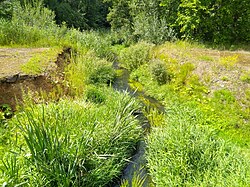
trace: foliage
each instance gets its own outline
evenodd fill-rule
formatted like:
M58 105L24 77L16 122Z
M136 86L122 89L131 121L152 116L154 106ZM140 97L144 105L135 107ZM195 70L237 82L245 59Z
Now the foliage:
M227 2L206 0L194 0L190 1L186 0L180 0L176 1L170 0L159 0L155 1L151 0L131 0L126 2L118 0L108 0L112 3L108 16L111 26L111 28L121 33L125 31L130 34L130 37L123 37L123 39L137 41L141 39L155 43L162 43L167 40L173 40L176 36L178 37L210 42L229 44L240 42L248 42L250 26L249 21L250 13L249 9L250 5L248 1L232 0Z
M76 56L72 58L72 60L70 64L65 71L66 79L68 85L71 89L72 95L76 94L77 95L82 93L86 86L86 85L91 84L104 84L106 85L112 83L115 77L115 72L113 68L112 67L112 63L106 60L96 57L93 52L86 52L88 53L83 53Z
M97 104L99 103L103 103L105 100L106 99L104 93L103 95L102 89L97 88L99 87L92 86L90 88L89 86L86 90L86 94L85 92L86 98L86 100Z
M2 121L4 119L8 119L12 117L13 116L13 112L11 108L8 104L3 104L1 105L0 106L0 121Z
M129 70L131 71L136 69L140 66L146 63L148 63L150 56L150 52L153 46L154 45L143 42L139 42L141 43L138 43L129 47L130 48L125 48L121 50L119 55L119 59L124 66Z
M98 67L94 68L93 72L89 75L89 79L90 83L95 84L110 84L114 81L115 75L115 74L114 70L110 64L108 66L107 62L105 65L105 62L100 62L102 63L98 64Z
M9 19L13 18L12 17L13 11L13 6L14 2L9 0L4 0L0 2L0 18Z
M81 30L85 29L105 27L109 26L106 20L106 18L108 11L108 5L101 0L93 0L95 1L83 0L68 1L64 0L62 1L52 0L45 0L44 2L47 7L48 7L55 12L56 16L56 20L58 24L62 24L64 21L69 27L80 28Z
M153 60L150 65L151 71L152 74L154 79L158 82L159 85L166 84L166 83L171 81L171 75L167 70L166 64L163 62L159 60Z
M42 4L38 3L34 6L27 4L22 7L19 3L15 3L15 10L12 17L11 21L7 21L0 18L1 25L0 23L0 44L3 45L17 44L21 45L30 44L30 45L38 42L42 42L47 41L47 43L53 43L56 36L60 35L63 30L59 28L56 24L55 26L54 17L54 13L46 8L43 8Z
M125 166L125 161L130 155L133 148L140 136L140 127L132 114L137 105L129 96L112 91L110 88L103 88L102 91L106 98L105 102L97 106L93 103L87 103L82 100L70 101L72 100L62 100L57 103L53 103L38 105L29 105L15 118L8 122L19 126L18 133L23 134L18 139L17 147L22 146L21 152L16 152L17 157L4 157L4 164L0 164L1 172L1 183L8 185L16 185L24 182L28 185L34 186L38 185L43 186L102 186L108 184L116 177L120 175L120 170ZM16 180L11 183L11 176L15 176ZM14 146L7 149L13 150ZM5 154L11 154L6 150ZM7 163L12 163L13 161L14 165ZM9 171L14 173L8 173Z
M202 113L196 110L192 104L181 106L182 105L171 106L165 117L165 122L163 122L159 128L154 128L148 138L148 151L147 155L148 161L148 166L154 182L157 186L238 186L244 186L248 184L250 179L249 170L249 165L246 158L242 156L240 151L229 143L217 137L217 133L206 126L202 126L203 121L206 120Z
M184 37L192 37L204 40L218 43L222 42L225 43L229 43L241 41L249 41L249 35L246 33L249 33L249 19L250 14L249 9L250 4L246 1L227 1L226 3L219 1L209 1L205 0L197 1L199 0L187 1L185 0L180 3L179 8L178 17L176 20L176 22L181 28L180 32L182 32Z

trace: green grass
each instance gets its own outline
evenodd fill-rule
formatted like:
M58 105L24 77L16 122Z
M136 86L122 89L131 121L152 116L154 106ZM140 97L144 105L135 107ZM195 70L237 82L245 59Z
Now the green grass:
M111 45L116 42L114 36L105 31L86 31L82 32L77 29L68 29L65 25L59 26L54 23L54 13L38 4L34 7L18 5L11 21L0 19L0 45L9 46L49 47L59 46L58 50L64 47L72 48L71 64L65 69L63 83L69 94L55 101L32 103L32 99L26 101L11 120L6 120L2 110L0 114L0 183L5 186L105 186L118 179L127 161L130 157L142 135L140 124L133 115L134 111L138 109L138 104L130 96L116 92L108 87L115 77L115 72L112 68L112 63L117 55L123 66L131 71L131 85L147 94L156 98L166 106L166 115L154 110L143 109L152 126L151 132L147 137L147 155L149 173L155 186L247 186L250 182L249 169L249 120L250 112L249 108L250 92L244 92L245 97L239 99L235 93L226 88L211 91L209 85L217 74L207 74L200 78L196 71L202 62L207 63L205 68L217 64L231 71L241 58L228 52L221 56L217 51L206 50L204 46L183 41L156 46L142 42L128 47ZM22 68L29 73L37 73L43 70L43 60L50 61L49 57L55 56L49 53L34 57ZM141 186L144 180L135 175L133 185ZM248 74L242 75L241 82L248 83ZM122 186L128 186L127 182L123 181ZM149 100L142 101L147 104ZM200 80L205 79L205 84Z
M186 105L180 104L182 105L169 106L165 118L164 122L153 128L151 133L148 138L148 146L147 157L150 174L156 186L238 186L247 186L250 181L249 162L240 149L236 147L232 144L218 137L218 131L203 125L206 119L205 116L196 109L195 105L190 104Z
M184 43L168 43L164 45L155 47L152 52L152 60L138 67L131 72L131 83L135 90L137 87L145 93L158 99L167 107L165 115L161 114L156 111L144 111L153 126L154 126L147 139L148 143L147 156L149 171L153 181L156 186L247 186L250 180L248 158L249 160L249 111L248 107L243 107L241 105L247 106L248 99L243 97L239 98L236 93L226 88L222 89L213 89L207 85L213 85L212 79L222 79L215 77L206 78L206 84L201 81L201 77L196 74L196 64L203 63L208 67L215 63L221 65L221 61L216 62L203 58L201 63L195 54L214 54L214 51L207 51L198 46ZM217 58L226 62L222 65L228 69L232 70L237 56ZM168 71L171 75L171 80L160 84L155 75L156 72L160 77L163 71ZM159 72L152 71L151 66L153 61L159 61L165 64L161 68ZM212 77L217 75L212 73ZM235 84L240 80L235 80ZM246 95L247 91L243 90Z
M24 108L23 112L20 113L7 124L16 128L13 133L13 140L15 137L15 132L19 134L17 138L16 145L10 146L6 145L6 149L3 161L0 165L1 170L1 183L5 183L9 185L16 185L24 182L28 185L35 186L103 186L109 183L121 174L120 173L141 135L141 129L136 119L132 114L137 105L133 99L126 95L114 92L109 88L101 88L105 98L102 104L97 104L79 99L74 101L68 100L62 100L57 103L35 105L31 105ZM13 154L14 150L17 153Z
M61 48L55 48L55 47L46 50L32 57L24 64L21 67L22 72L26 74L40 74L46 71L49 71L51 67L50 67L52 63L56 62L58 54L59 54L63 51L62 50Z

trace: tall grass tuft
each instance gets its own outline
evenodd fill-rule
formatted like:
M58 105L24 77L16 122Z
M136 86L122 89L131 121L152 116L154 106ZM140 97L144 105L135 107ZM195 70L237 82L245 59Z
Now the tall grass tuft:
M157 128L153 128L151 133L148 138L148 152L147 150L148 165L153 181L158 186L238 186L247 186L250 181L249 164L247 160L238 149L228 142L221 139L216 135L217 133L206 126L201 125L205 119L204 116L191 106L175 106L170 110L168 112L164 122Z
M58 38L60 34L64 32L65 28L61 29L56 25L54 20L55 16L53 12L48 9L43 7L42 1L35 1L33 5L26 3L22 6L21 6L20 2L16 2L14 6L14 10L12 18L10 21L5 21L7 20L0 19L0 45L37 45L38 43L43 44L51 45L56 42L56 38Z
M138 107L134 99L130 98L127 94L122 94L112 91L112 88L103 87L102 90L105 100L100 103L90 100L79 99L74 101L68 99L62 100L57 103L41 104L37 105L29 104L16 117L11 120L11 124L18 124L19 129L18 133L21 133L18 139L18 146L22 148L17 158L17 163L23 163L20 165L6 165L10 169L4 169L0 176L7 183L12 175L10 171L21 174L16 176L18 183L13 182L14 185L25 182L29 186L104 186L110 183L121 174L121 171L130 157L142 133L138 122L133 115L134 110ZM9 163L6 157L3 163ZM0 168L3 168L1 164Z

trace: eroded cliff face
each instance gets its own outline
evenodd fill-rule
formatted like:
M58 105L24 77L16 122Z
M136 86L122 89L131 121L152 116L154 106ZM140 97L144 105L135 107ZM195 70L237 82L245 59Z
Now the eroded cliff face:
M46 54L49 49L45 48L41 48L37 49L0 49L0 105L6 104L10 105L15 110L17 104L21 104L23 100L28 91L34 101L38 100L46 94L46 97L59 97L59 94L64 94L59 92L58 88L63 87L62 82L64 78L64 68L69 62L70 49L64 49L53 55L53 57L46 59L48 61L45 63L39 61L39 55L42 54L46 57ZM25 67L30 69L29 73L24 72L23 67L33 58L38 59L37 62L43 63L43 67L42 67L40 72L33 71L32 66Z

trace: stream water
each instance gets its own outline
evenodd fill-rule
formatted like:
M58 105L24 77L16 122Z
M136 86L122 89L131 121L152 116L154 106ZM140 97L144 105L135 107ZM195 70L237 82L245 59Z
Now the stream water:
M130 187L132 187L132 182L133 178L136 178L140 180L144 180L142 187L148 187L150 182L150 178L147 171L146 166L145 152L146 144L144 140L140 140L137 145L136 150L130 161L124 169L121 178L121 180L127 180L129 184ZM140 102L141 100L141 104L143 107L152 108L158 110L158 111L163 113L165 110L164 106L157 100L156 99L146 95L144 92L140 91L136 91L132 89L129 85L129 77L130 75L128 70L120 66L118 62L114 62L113 67L117 70L121 71L121 72L120 76L118 76L113 84L113 88L118 91L123 92L128 92L132 97L136 97ZM150 124L148 120L142 111L138 111L134 114L139 121L140 121L141 125L145 132L146 133L150 132ZM115 185L115 187L119 187L119 185Z

